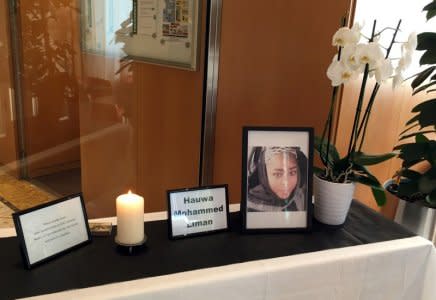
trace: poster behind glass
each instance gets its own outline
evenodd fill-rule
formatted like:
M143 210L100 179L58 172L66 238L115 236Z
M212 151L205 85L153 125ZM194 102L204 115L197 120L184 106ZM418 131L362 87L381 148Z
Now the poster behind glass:
M197 64L197 46L199 21L199 0L134 0L130 1L108 0L82 0L82 46L85 51L104 55L145 61L151 63L165 65L192 70L196 70Z

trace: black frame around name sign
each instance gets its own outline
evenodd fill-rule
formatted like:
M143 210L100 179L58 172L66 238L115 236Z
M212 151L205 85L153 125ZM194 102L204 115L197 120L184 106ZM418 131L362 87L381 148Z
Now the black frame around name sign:
M244 126L242 129L242 171L241 194L241 202L242 232L249 233L283 232L307 232L311 231L313 205L311 200L312 190L313 168L313 155L314 133L314 129L310 127L274 127L270 126L266 127L252 126ZM255 228L247 228L247 208L249 180L247 173L248 170L249 158L248 148L249 144L248 138L249 132L256 132L275 133L280 132L289 133L298 132L306 133L308 138L306 147L307 151L305 155L307 160L307 165L306 200L305 207L307 212L306 217L306 223L304 226L296 227L272 227L268 226ZM254 148L260 148L258 146L265 146L261 148L276 146L280 146L280 142L276 145L258 145ZM301 146L290 143L285 146ZM269 223L265 219L262 223L263 224ZM260 211L253 213L260 214L264 213Z
M81 193L71 195L46 203L27 209L17 212L12 214L17 236L19 240L23 260L27 268L30 269L34 267L56 258L74 250L85 245L90 243L92 239L83 197ZM79 197L82 210L84 222L86 228L87 240L86 240L68 248L66 248L52 255L38 261L31 263L30 262L28 251L25 241L24 234L20 218L21 216L53 206L66 201L74 199Z
M196 187L180 189L168 190L167 193L167 201L168 207L167 211L168 227L168 238L172 240L180 239L189 237L193 237L206 235L220 232L229 231L229 222L230 214L229 209L228 186L227 184L224 185L216 185L201 187ZM201 190L222 189L220 188L224 188L225 192L225 203L223 204L226 208L226 216L225 214L226 222L226 228L221 229L206 231L183 235L174 235L173 227L173 220L171 202L171 194L176 193L195 192Z

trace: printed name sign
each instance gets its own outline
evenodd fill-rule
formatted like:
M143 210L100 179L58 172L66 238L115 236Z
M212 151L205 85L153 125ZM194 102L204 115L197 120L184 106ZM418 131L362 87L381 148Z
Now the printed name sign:
M45 261L55 257L91 241L91 239L87 217L82 196L80 194L67 197L12 214L15 225L17 234L20 241L26 266L30 268Z
M168 191L168 224L169 238L173 239L178 238L227 230L228 228L228 216L229 212L228 208L227 185L216 186L175 190Z

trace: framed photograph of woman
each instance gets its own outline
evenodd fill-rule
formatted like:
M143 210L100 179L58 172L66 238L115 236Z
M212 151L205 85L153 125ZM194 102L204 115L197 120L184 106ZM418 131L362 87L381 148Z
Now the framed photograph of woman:
M312 208L311 196L312 192L313 140L313 128L299 127L243 127L243 141L242 192L241 211L243 227L243 231L309 231L311 226Z

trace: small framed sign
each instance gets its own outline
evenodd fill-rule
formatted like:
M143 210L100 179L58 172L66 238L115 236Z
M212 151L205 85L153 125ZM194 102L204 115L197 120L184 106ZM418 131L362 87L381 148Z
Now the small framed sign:
M91 238L84 202L81 194L76 194L15 213L12 215L15 225L16 230L23 252L23 257L27 267L31 268L48 260L63 254L71 250L90 242Z
M227 185L214 186L173 190L167 191L168 199L168 228L169 238L173 239L224 231L228 229L229 209Z
M243 127L242 188L241 213L242 216L243 231L308 231L311 226L312 205L311 200L313 148L313 128L277 127Z

